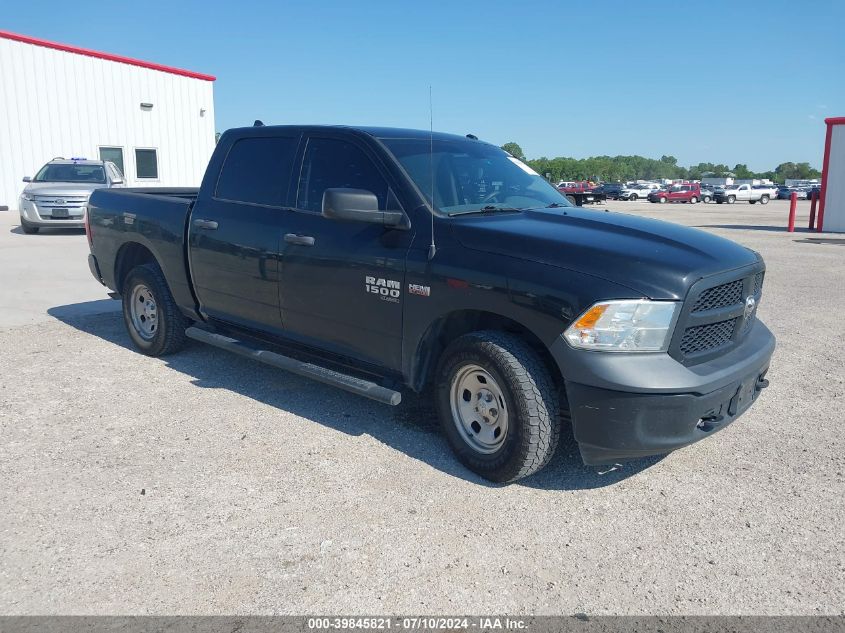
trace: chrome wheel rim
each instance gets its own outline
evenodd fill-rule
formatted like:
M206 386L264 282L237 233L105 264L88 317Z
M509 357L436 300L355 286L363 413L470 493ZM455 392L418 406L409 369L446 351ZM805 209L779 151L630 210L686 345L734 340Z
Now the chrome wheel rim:
M453 422L462 439L477 452L485 454L492 454L501 448L507 438L509 417L503 392L491 374L478 365L470 364L460 367L453 377L450 392L450 400Z
M140 284L134 287L130 300L130 314L134 329L145 340L151 340L155 335L158 329L158 319L157 308L155 298L149 288L142 284Z

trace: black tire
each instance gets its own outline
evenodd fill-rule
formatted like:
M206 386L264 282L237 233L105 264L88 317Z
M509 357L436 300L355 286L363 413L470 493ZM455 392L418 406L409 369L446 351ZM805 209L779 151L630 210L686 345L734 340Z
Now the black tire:
M756 201L753 200L749 200L749 204L756 204Z
M123 314L126 327L134 345L143 354L155 357L164 356L177 352L185 346L187 340L185 330L192 322L182 314L175 302L160 267L155 262L134 267L129 273L123 285ZM156 329L152 332L151 337L147 337L134 325L130 306L135 290L140 286L145 286L153 296L155 307Z
M708 203L711 201L711 197L707 195L706 195L702 197L702 202L704 203Z
M695 204L698 202L698 198L696 196L692 196L689 201L691 204Z
M731 195L727 197L727 200L728 204L734 204L736 200L736 197L732 195Z
M566 199L573 205L577 206L577 202L575 197L571 195L565 195Z
M659 202L660 204L664 204L666 203L668 199L666 197L662 196L659 198Z
M27 222L21 217L20 221L20 225L22 230L25 234L29 235L38 234L40 227L31 224Z
M515 481L528 476L542 469L554 454L560 435L559 392L548 371L536 353L522 340L516 336L498 331L480 331L461 336L448 346L438 363L435 396L440 423L448 442L460 461L469 469L489 480L502 483ZM489 374L500 387L508 417L506 436L495 452L485 453L476 449L462 436L461 423L452 413L452 385L468 366L477 366Z
M638 198L637 194L631 194L628 199L630 201L637 201L638 199Z
M768 204L770 197L767 195L763 195L760 200L760 203L763 205Z

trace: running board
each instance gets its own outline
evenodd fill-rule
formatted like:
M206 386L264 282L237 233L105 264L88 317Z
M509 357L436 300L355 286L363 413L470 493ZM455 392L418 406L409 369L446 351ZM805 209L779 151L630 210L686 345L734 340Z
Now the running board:
M191 326L184 331L188 337L261 362L377 401L389 405L395 406L401 403L401 393L381 386L373 382L351 376L320 366L281 355L268 350L256 349L241 341Z

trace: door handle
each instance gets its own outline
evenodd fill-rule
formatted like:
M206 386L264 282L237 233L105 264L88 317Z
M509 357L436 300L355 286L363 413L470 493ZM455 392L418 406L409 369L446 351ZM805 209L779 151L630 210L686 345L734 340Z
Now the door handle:
M194 227L199 228L197 229L216 230L218 227L218 222L209 220L201 219L195 219L193 222Z
M310 236L299 235L291 233L287 233L284 237L285 242L292 244L306 246L313 246L315 242L314 237Z

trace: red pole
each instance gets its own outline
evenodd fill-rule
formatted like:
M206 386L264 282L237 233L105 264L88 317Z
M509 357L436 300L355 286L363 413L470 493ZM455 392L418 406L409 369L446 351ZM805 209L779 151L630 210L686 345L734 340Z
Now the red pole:
M816 191L812 191L811 196L811 203L809 221L808 227L810 231L814 229L816 213L816 209L818 194Z
M790 198L790 206L788 226L788 232L794 232L795 226L795 221L797 202L797 192L793 191Z

